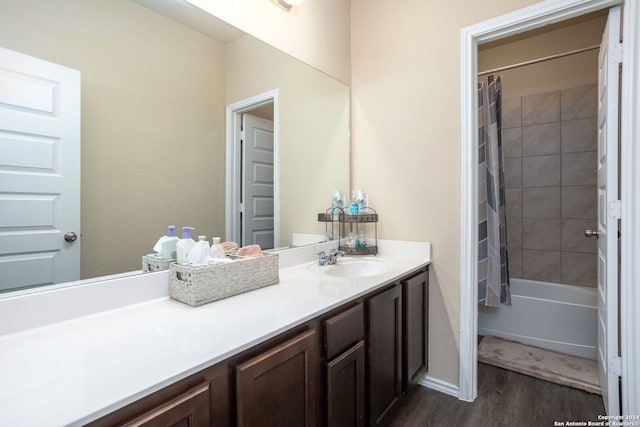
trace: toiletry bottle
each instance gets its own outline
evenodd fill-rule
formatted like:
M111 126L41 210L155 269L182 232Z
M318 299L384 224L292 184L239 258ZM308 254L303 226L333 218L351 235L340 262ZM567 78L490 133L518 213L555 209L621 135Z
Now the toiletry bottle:
M175 230L175 225L168 226L168 232L161 244L160 256L164 259L169 260L176 260L177 256L176 251L176 245L179 239L176 235Z
M356 246L356 238L354 233L352 232L350 232L346 240L346 244L348 248L355 248Z
M357 215L359 212L359 207L356 196L356 192L354 190L352 193L352 197L351 202L349 206L349 214L352 215Z
M365 196L362 190L357 190L357 194L356 199L358 204L359 212L360 213L366 212L365 211L366 207L365 202Z
M190 230L195 230L195 228L186 226L183 229L182 238L177 242L176 246L177 262L181 264L187 264L188 260L187 256L190 251L195 244L195 241L191 237Z
M205 236L198 236L198 240L189 252L187 256L188 264L194 266L204 266L208 265L209 261L209 244Z
M225 254L223 249L220 243L220 237L215 237L212 239L213 243L209 252L209 258L213 260L220 260L225 258Z
M341 212L343 206L341 206L342 202L342 194L341 190L337 190L332 200L331 212L333 217L333 220L337 220L338 216Z
M365 235L364 231L361 231L356 241L356 247L359 248L365 248L368 246L367 241L366 235Z

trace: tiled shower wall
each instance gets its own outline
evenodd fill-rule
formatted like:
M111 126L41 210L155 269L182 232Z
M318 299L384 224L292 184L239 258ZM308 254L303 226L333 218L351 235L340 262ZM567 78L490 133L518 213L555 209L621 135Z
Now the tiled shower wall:
M586 229L596 229L597 190L597 85L593 84L519 97L509 97L505 94L502 108L503 130L502 134L505 169L508 249L510 277L593 287L596 287L596 260L597 240L583 235Z

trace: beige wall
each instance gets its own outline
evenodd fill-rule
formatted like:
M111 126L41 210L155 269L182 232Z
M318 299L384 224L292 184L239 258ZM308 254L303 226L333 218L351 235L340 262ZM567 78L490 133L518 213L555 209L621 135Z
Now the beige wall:
M71 0L25 0L3 3L0 15L0 45L21 52L80 70L82 74L82 171L82 277L92 277L141 268L141 254L149 253L156 239L165 232L168 224L198 226L197 234L224 235L224 47L216 41L166 19L128 0L93 1Z
M348 192L349 180L349 88L315 69L275 49L265 49L264 43L250 36L245 36L227 45L226 54L226 101L230 104L273 89L279 89L280 156L279 161L280 195L281 200L280 211L280 246L290 245L292 232L324 234L324 225L315 221L318 213L329 207L333 193L337 188Z
M287 12L275 5L269 0L188 0L193 4L246 32L344 82L350 82L350 47L349 36L350 15L349 0L307 0Z
M378 0L352 0L352 46L352 188L364 188L371 196L371 203L381 215L379 234L383 238L430 241L433 245L433 263L431 272L430 333L430 375L450 383L458 385L458 369L460 286L460 71L460 29L532 4L536 0L464 1L451 2L412 0L389 2Z

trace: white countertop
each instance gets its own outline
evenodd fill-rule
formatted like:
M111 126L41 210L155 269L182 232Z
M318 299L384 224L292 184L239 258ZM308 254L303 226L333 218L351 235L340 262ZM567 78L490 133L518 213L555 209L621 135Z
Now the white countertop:
M346 279L314 273L311 261L281 269L278 284L195 308L164 297L7 334L0 336L0 426L46 426L81 425L100 417L306 321L430 263L430 245L409 242L410 251L398 254L398 244L394 242L393 256L385 255L381 247L379 258L393 262L394 270L377 276ZM168 286L165 274L158 286Z

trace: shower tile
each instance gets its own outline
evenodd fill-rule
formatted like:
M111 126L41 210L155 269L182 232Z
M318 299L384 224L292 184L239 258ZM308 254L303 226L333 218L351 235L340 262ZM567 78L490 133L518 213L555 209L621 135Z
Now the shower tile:
M557 251L523 250L523 279L551 282L560 282L562 277L561 270L562 265L561 258L561 252Z
M531 95L522 97L522 125L524 126L547 123L560 121L560 91L553 91L544 93Z
M562 252L562 283L590 287L597 287L597 254L590 254L570 252Z
M522 262L523 254L522 256L523 251L519 248L513 248L509 247L508 255L509 265L509 277L514 278L523 278L522 273L523 266Z
M562 219L597 219L597 187L593 186L564 186L562 189Z
M597 116L597 109L598 93L597 84L590 84L562 90L561 98L562 120L569 120Z
M514 188L522 186L522 159L518 157L519 158L508 158L504 159L504 166L505 188Z
M503 151L503 155L505 158L520 157L522 156L522 127L514 127L516 128L503 129L502 134Z
M582 152L580 153L568 153L562 154L562 184L566 186L577 185L597 185L597 156L596 152Z
M507 218L522 218L522 188L505 188L506 208L506 212Z
M522 248L522 218L507 218L507 238L508 246L510 250L514 248Z
M585 230L590 229L595 230L597 226L597 220L573 219L566 219L562 221L562 251L589 253L597 253L597 239L592 237L585 237Z
M524 156L533 156L560 153L560 139L561 131L560 122L554 122L545 124L528 126L522 127L522 151Z
M548 155L542 156L524 157L522 169L523 187L557 186L560 185L560 155Z
M531 188L523 188L523 218L561 218L561 208L560 187L533 187Z
M514 97L516 98L503 99L501 113L502 111L502 129L517 127L521 126L521 97Z
M539 219L523 218L523 249L554 250L561 250L561 221L558 219Z
M564 153L574 152L593 151L597 150L597 119L593 117L591 118L562 121L561 132L561 151Z

